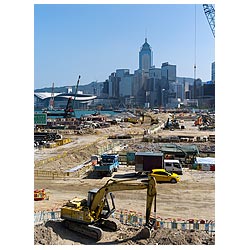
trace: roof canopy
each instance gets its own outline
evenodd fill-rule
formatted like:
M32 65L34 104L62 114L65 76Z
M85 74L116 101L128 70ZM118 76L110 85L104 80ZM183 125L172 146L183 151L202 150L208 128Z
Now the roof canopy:
M75 98L76 101L87 101L95 99L97 96L90 94L76 94L76 96L75 97L73 93L54 93L54 97L61 98L67 98L65 99L72 98L76 97ZM43 100L50 98L51 98L52 94L53 93L45 92L35 92L34 95L40 99Z
M161 149L162 152L172 154L187 154L194 155L199 154L199 151L196 145L183 145L169 144L165 144Z
M211 157L196 157L196 163L199 164L210 164L215 165L215 158Z

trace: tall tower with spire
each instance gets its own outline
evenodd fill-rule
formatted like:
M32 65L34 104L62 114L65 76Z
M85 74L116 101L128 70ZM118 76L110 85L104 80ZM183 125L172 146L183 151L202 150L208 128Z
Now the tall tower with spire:
M143 70L145 72L149 72L149 69L152 67L153 63L153 54L150 46L147 41L147 38L145 38L145 42L142 46L139 53L139 70Z

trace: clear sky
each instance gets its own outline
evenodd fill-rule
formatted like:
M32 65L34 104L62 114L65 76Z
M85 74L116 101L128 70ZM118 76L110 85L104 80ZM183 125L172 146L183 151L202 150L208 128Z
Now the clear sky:
M194 5L190 4L127 4L123 5L107 4L53 4L35 4L34 9L34 88L50 87L55 82L55 87L76 84L78 74L82 76L80 83L82 85L95 81L105 81L111 73L120 68L127 68L132 74L138 67L138 56L140 48L144 42L146 35L153 52L153 64L159 68L164 61L177 66L177 76L194 77L194 65L195 59L197 64L196 77L206 81L211 80L211 64L215 59L215 41L201 4ZM195 15L196 17L196 58L195 55Z

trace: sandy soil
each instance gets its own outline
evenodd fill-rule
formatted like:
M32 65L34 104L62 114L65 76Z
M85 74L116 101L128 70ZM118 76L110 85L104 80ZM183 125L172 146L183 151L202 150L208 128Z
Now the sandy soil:
M215 202L215 172L204 172L185 169L180 182L176 184L164 183L157 184L157 215L163 218L202 219L215 220L215 214L214 210ZM60 207L66 201L76 196L79 197L86 197L89 190L95 188L99 188L103 186L110 177L106 177L94 179L89 177L82 179L80 178L68 179L48 180L42 179L35 180L35 188L46 188L50 196L49 200L40 201L34 203L34 207L35 211L39 211L46 210L51 208L55 209ZM115 193L116 207L118 209L124 209L133 210L145 214L146 190L118 192ZM113 179L120 179L132 177L135 177L133 167L120 166L118 172L113 174ZM146 178L145 176L141 176L140 179Z
M215 245L215 236L207 233L203 231L191 231L189 230L183 231L175 229L159 229L155 230L151 233L151 237L146 239L141 239L140 234L141 228L135 227L133 226L121 225L121 227L118 231L109 233L111 232L103 231L103 237L98 243L77 233L71 231L67 229L62 226L61 222L53 221L48 221L45 225L41 225L35 226L34 233L34 241L36 245L81 245L79 244L88 245L155 245Z

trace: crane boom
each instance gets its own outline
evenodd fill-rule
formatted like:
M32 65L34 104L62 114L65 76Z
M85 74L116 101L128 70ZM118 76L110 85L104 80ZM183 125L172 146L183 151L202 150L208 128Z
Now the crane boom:
M215 37L215 10L212 4L203 4L204 13L205 13L207 19L212 32L214 37Z
M80 74L77 81L76 90L75 88L75 93L72 106L74 110L75 99L76 99L78 89L79 83L81 77Z

